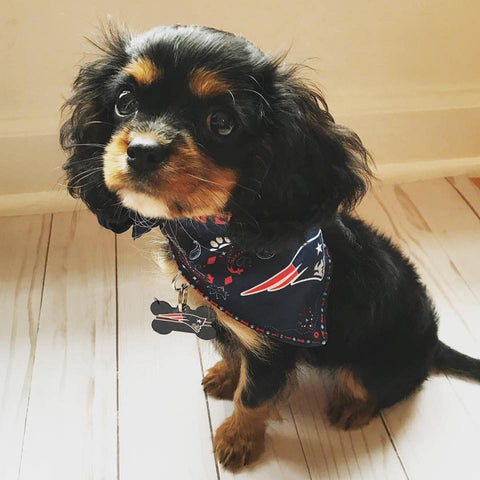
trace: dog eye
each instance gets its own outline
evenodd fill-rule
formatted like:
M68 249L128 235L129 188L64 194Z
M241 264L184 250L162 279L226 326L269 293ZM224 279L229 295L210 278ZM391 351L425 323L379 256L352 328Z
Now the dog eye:
M124 117L133 114L138 108L138 102L135 97L132 91L128 90L123 90L119 95L117 99L115 107L115 111L118 116Z
M219 111L210 114L207 118L207 125L210 130L214 133L221 136L228 136L233 130L235 126L235 122L231 115L225 112Z

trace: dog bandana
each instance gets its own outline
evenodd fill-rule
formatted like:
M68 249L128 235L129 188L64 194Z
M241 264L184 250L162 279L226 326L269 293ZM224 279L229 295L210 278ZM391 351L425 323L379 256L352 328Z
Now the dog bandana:
M265 252L254 254L245 252L232 245L227 235L227 220L219 217L203 217L193 220L166 221L161 228L168 240L176 262L184 278L213 305L234 319L254 330L287 343L305 346L316 346L325 345L327 341L326 314L329 286L331 281L332 261L320 229L309 232L303 243L276 254Z
M328 296L332 275L332 261L320 229L310 231L303 242L275 254L267 252L248 253L237 248L230 242L227 233L228 224L226 218L216 217L200 217L193 220L164 221L132 218L133 227L132 236L137 238L158 225L167 238L177 266L189 284L200 292L206 300L237 321L256 331L286 343L308 347L325 345L327 341L326 317ZM105 222L99 219L100 223L105 227Z

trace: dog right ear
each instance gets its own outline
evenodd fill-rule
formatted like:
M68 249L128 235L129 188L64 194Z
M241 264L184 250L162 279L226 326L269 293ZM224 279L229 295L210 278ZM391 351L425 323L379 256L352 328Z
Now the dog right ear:
M74 197L82 199L91 211L97 215L102 225L119 233L130 227L129 211L120 205L118 197L105 186L103 175L103 151L114 130L113 108L106 102L109 81L126 60L125 46L129 36L113 26L109 26L108 29L103 28L104 38L101 43L92 43L101 50L101 54L97 59L82 66L74 82L72 95L65 103L61 110L68 115L60 130L60 144L69 156L63 167L67 176L69 193Z
M302 242L310 229L323 227L334 220L339 209L348 210L354 207L366 192L372 175L370 167L370 156L358 136L347 128L335 123L321 93L298 77L296 67L286 68L276 61L272 63L273 74L269 84L262 93L268 102L263 110L264 132L256 147L256 161L248 177L241 180L254 192L237 192L231 207L231 236L247 250L260 250L277 251L291 244ZM256 183L247 183L251 177Z

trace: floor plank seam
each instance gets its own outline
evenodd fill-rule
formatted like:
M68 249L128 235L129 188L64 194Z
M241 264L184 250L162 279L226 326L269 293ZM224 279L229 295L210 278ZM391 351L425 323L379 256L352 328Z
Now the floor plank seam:
M290 403L288 401L288 406L293 422L297 436L305 462L305 463L308 473L310 480L312 480L312 476L305 452L304 448L303 443L300 436L294 414L293 413Z
M410 242L412 242L419 246L420 246L414 236L407 232L405 236L401 234L388 210L380 198L374 190L373 195L376 200L385 213L395 233L397 240L403 249L408 252L407 255L409 258L413 259L415 264L421 265L430 275L433 281L439 289L442 289L441 285L437 280L434 272L431 272L429 267L424 263L423 258L419 257L409 246ZM456 266L455 261L451 256L449 251L438 238L438 236L430 226L425 218L418 212L422 219L428 227L432 234L438 241L439 245L457 272L464 282L466 287L470 290L475 297L477 297L476 293L472 291L470 286L460 273L460 269ZM454 303L445 295L450 305L457 315L459 320L473 338L477 341L475 336Z
M454 382L452 382L452 379L459 379L459 377L452 376L451 378L448 374L448 373L443 372L443 376L445 377L447 381L450 385L455 396L456 397L466 413L471 419L472 417L472 421L480 427L476 421L474 416L473 418L469 409L462 396L458 392ZM476 381L463 378L462 381L474 383Z
M478 343L478 340L469 326L461 312L459 310L455 301L451 299L442 286L442 282L437 279L435 272L428 264L423 261L423 258L413 251L406 243L404 247L408 253L408 257L414 260L414 263L421 266L432 280L431 280L442 294L457 317L459 321L473 339ZM458 275L462 280L466 289L470 291L474 297L477 297L475 293L459 271L454 262L454 259L450 258L449 252L440 243L440 246L448 258L452 265L458 273ZM414 237L409 234L407 234L411 241L415 242ZM438 320L441 321L440 315Z
M210 407L208 397L204 390L204 396L206 405L208 421L209 425L211 442L212 446L212 453L213 451L213 442L214 436L212 422L211 418ZM200 345L199 342L201 341L197 338L196 340L198 355L199 353L200 369L201 367L202 379L205 374L205 370L202 357ZM214 460L217 477L217 480L221 479L219 468L217 460L214 455Z
M404 464L400 454L398 450L392 434L388 426L388 423L385 418L383 412L381 412L379 416L383 424L389 438L391 444L394 450L399 462L407 480L411 480L407 472L407 470Z
M352 432L349 432L348 438L349 442L349 446L354 454L354 458L356 466L359 472L361 472L361 465L359 461L357 449L355 447L355 443L353 440ZM341 436L341 441L344 446L344 442Z
M480 219L480 212L477 212L477 211L469 201L458 188L457 188L452 179L452 177L445 177L446 180L449 184L457 193L462 199L464 202L474 214L477 218L479 221Z
M40 316L43 302L45 286L46 274L49 255L51 236L53 224L53 214L51 214L50 217L49 230L48 234L46 250L44 267L43 271L42 284L40 298L37 331L37 335L38 337L38 332L40 325Z
M116 333L116 407L116 437L117 443L116 448L117 460L116 458L117 474L117 480L120 480L120 438L119 431L120 433L119 410L119 312L118 289L118 236L114 233L114 244L115 266L115 307L116 327L115 325Z
M31 387L35 362L36 350L40 325L40 321L43 302L47 269L50 248L50 244L52 231L54 214L50 214L50 218L48 235L45 256L40 297L38 316L37 326L35 338L35 345L30 346L33 350L33 356L31 369L32 377L30 379L30 383L25 413L25 417L19 463L18 480L20 480L23 457L23 453L25 438L27 423L31 392Z
M15 381L3 381L7 407L14 413L0 434L8 453L0 462L0 472L6 464L8 479L53 478L75 476L115 479L171 477L174 470L180 479L231 480L238 478L306 480L333 478L391 479L442 478L470 478L476 471L476 442L480 427L477 408L479 391L469 387L472 382L444 372L395 408L382 410L373 425L355 432L338 432L327 425L319 388L305 388L300 398L285 399L286 425L272 425L263 462L236 475L224 469L213 453L215 431L230 410L232 402L213 399L199 385L198 371L204 375L215 361L212 344L195 338L182 344L181 377L177 391L163 389L166 379L177 388L178 372L168 367L169 352L162 350L162 357L143 324L126 321L135 318L159 287L151 281L143 249L103 230L93 264L86 264L81 257L90 251L83 242L97 225L86 211L76 231L68 221L71 214L48 214L16 220L4 248L5 311L15 322L13 354L0 356L0 367L14 359ZM435 303L445 332L454 331L455 347L475 357L480 340L476 319L480 297L477 286L480 203L480 177L476 185L465 177L443 177L424 184L399 184L372 190L359 210L380 232L384 232L415 264ZM85 282L95 293L95 307L85 309L95 317L90 329L74 321L67 323L64 311L84 297ZM153 423L150 416L159 402L176 413ZM170 278L161 276L160 289L170 300ZM138 374L147 363L153 366L143 375ZM188 454L178 453L185 440ZM8 321L1 333L13 331ZM81 342L89 337L92 349ZM96 445L108 447L103 454ZM59 390L44 387L59 384ZM195 411L190 415L193 397ZM326 389L324 377L320 384Z
M363 442L366 448L367 453L369 461L370 468L373 473L374 469L374 461L372 460L371 451L369 447L368 446L367 437L365 434L365 430L366 429L362 428L360 430ZM384 428L386 431L385 427L384 425Z

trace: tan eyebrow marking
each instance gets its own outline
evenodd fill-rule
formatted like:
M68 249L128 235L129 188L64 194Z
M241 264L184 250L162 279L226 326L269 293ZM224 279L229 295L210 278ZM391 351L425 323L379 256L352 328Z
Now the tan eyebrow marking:
M228 92L230 88L229 84L218 76L215 72L202 69L196 69L190 76L189 83L189 87L193 94L201 98L206 98Z
M123 69L123 71L132 76L136 80L138 84L147 86L162 78L163 78L163 70L155 65L153 61L147 57L142 56L127 64Z

